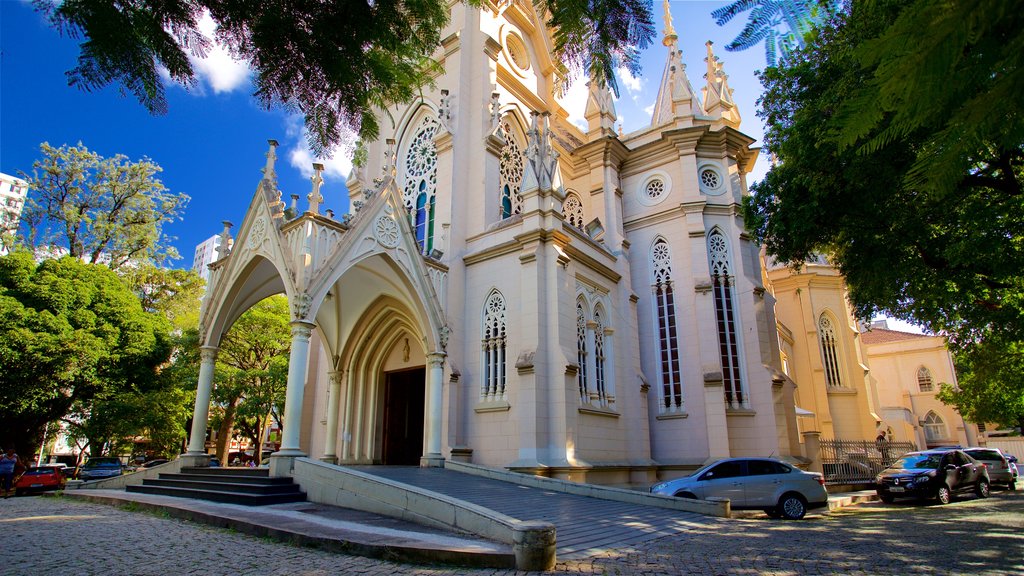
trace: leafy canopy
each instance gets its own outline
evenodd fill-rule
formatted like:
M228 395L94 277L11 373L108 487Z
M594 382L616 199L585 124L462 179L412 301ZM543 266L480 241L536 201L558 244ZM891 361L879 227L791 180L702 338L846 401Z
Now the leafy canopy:
M24 174L31 190L22 215L25 244L32 248L53 249L93 263L103 263L116 270L127 263L144 264L178 258L169 238L163 234L163 226L181 215L189 199L185 194L169 192L157 176L163 169L147 158L132 163L122 154L106 159L82 145L55 148L44 142L39 146L43 157L34 163L32 175Z
M854 4L850 15L839 14L783 67L769 69L761 75L766 90L760 102L760 115L767 123L766 143L779 162L758 185L745 210L746 221L774 258L797 264L817 253L827 253L848 281L852 301L862 318L881 313L922 324L962 345L1002 332L1014 339L1024 338L1024 172L1024 90L1020 60L1024 51L1024 13L997 0L944 2L879 0Z
M121 392L144 392L154 380L159 366L167 361L170 351L168 322L159 315L146 313L133 293L114 272L103 266L87 264L70 257L35 263L29 253L22 251L0 258L0 372L0 443L12 443L30 455L37 447L47 423L65 417L75 404Z
M208 13L216 25L215 40L227 47L236 59L248 62L255 72L255 98L267 108L280 106L303 114L312 150L320 157L340 142L342 125L358 131L364 139L375 139L380 131L373 109L411 100L437 70L432 58L451 15L446 0L369 1L365 0L174 0L117 2L33 0L37 9L47 14L54 28L73 38L83 37L78 65L68 73L69 84L90 91L115 83L138 99L151 113L165 113L168 107L159 70L165 69L172 80L187 87L196 85L196 75L188 56L203 57L213 44L199 29L199 21ZM600 83L616 86L614 71L620 64L635 73L639 67L639 53L655 36L649 0L535 0L554 29L554 57L569 68L588 71ZM481 0L467 0L470 5L481 6Z

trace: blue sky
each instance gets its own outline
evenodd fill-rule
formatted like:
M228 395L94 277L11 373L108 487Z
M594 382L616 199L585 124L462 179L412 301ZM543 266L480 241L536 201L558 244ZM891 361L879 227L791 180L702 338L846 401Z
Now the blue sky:
M0 0L0 172L14 175L31 171L32 162L39 157L39 144L44 141L56 146L81 143L106 157L121 153L133 160L149 157L163 168L161 179L170 190L187 194L192 198L182 220L165 227L182 257L173 266L190 268L195 245L220 231L222 219L240 223L261 175L268 138L279 140L278 184L286 200L294 192L304 199L309 190L312 158L305 146L300 118L280 110L263 110L251 96L253 88L245 67L216 52L207 61L196 64L201 84L190 91L172 85L167 88L169 114L151 117L132 95L123 95L116 85L90 94L67 86L65 72L75 66L79 41L58 35L25 0ZM761 89L754 72L765 67L764 51L759 46L743 52L726 52L723 47L742 30L748 14L742 13L725 27L716 26L709 13L728 2L674 0L669 4L690 80L697 92L703 85L705 41L713 40L742 115L744 132L760 141L763 132L755 104ZM668 51L660 42L663 28L661 1L652 6L659 38L643 55L641 77L620 79L621 97L616 105L626 133L647 125ZM344 181L350 168L346 155L338 152L329 164L323 188L324 206L340 214L348 211ZM567 109L581 120L586 90L580 81L568 95ZM754 180L767 170L765 158L758 160Z

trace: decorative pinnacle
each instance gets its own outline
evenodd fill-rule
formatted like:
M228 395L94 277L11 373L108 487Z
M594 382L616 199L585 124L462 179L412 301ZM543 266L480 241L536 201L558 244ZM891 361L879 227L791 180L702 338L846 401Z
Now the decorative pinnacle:
M671 46L675 44L678 38L672 24L672 16L670 11L669 0L664 0L663 4L665 28L663 31L664 35L663 41L663 45L667 46Z
M319 205L324 200L320 193L320 189L323 182L322 173L324 169L324 165L320 163L313 163L314 175L311 177L312 189L307 198L309 202L309 211L315 214L319 214Z

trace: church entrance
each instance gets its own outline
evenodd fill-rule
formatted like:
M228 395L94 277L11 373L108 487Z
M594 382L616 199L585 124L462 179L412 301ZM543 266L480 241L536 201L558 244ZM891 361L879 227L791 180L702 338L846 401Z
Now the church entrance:
M384 418L382 463L386 465L419 465L423 450L423 441L425 382L425 367L386 373L384 396Z

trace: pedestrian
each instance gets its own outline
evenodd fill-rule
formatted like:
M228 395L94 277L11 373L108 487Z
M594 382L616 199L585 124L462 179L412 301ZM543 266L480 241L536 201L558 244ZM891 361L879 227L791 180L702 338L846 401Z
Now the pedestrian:
M18 457L13 447L9 447L4 455L0 456L0 486L2 486L5 499L9 497L12 488L15 470L19 463Z

